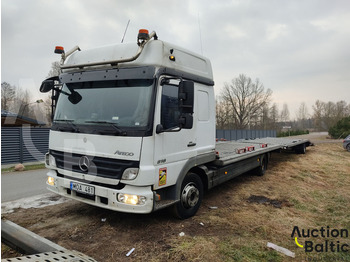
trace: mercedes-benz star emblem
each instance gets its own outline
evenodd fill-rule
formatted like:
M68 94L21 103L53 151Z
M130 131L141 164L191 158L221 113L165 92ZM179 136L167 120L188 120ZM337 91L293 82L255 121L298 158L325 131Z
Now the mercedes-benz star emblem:
M88 171L88 170L90 166L90 161L88 157L86 156L82 156L79 160L79 168L84 172Z

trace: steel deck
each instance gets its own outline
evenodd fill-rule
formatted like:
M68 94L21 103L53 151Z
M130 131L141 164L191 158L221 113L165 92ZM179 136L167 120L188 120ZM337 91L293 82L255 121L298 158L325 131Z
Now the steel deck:
M243 160L254 156L278 150L285 149L290 149L296 146L303 144L307 146L311 143L309 140L302 139L282 138L276 138L268 137L264 138L245 140L232 141L218 142L216 144L216 150L218 153L218 159L214 160L215 165L223 166Z

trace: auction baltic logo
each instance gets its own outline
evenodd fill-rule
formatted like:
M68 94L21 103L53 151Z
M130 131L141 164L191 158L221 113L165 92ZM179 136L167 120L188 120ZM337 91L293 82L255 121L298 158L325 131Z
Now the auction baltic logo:
M344 243L344 239L349 239L349 233L347 229L331 229L328 225L326 228L322 227L318 229L302 229L300 230L298 226L294 226L291 237L295 239L295 243L300 247L305 249L305 252L312 252L314 251L319 253L328 252L349 252L349 244ZM304 245L300 244L300 239L298 242L298 238L306 238L308 239L313 238L317 238L317 240L321 239L321 243L315 240L305 240Z

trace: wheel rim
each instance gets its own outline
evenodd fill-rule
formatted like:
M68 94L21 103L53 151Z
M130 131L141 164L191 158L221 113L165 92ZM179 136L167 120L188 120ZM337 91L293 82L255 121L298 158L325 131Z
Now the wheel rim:
M184 206L184 207L189 208L196 206L197 202L198 203L200 196L199 191L195 185L194 183L188 183L184 188L182 192L181 199Z

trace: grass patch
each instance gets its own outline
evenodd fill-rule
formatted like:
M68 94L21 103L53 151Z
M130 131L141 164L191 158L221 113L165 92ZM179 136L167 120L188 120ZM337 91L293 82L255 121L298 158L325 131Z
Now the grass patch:
M217 243L216 245L217 239L215 238L193 237L184 237L177 241L172 245L176 246L170 250L169 260L174 261L221 261L217 256Z
M262 245L257 245L254 240L247 243L237 243L237 241L233 238L220 243L220 252L222 261L272 261L276 262L283 261L282 255L273 250L268 250Z

